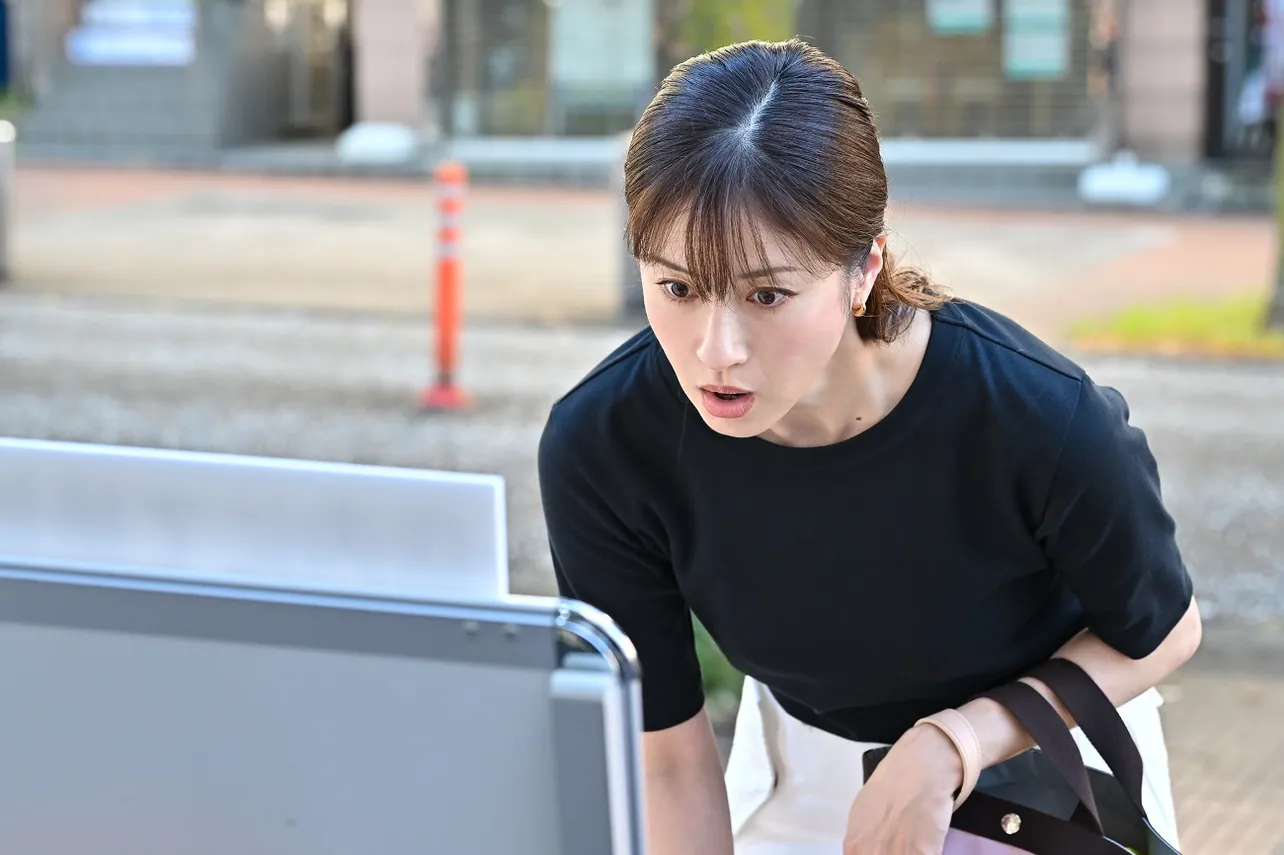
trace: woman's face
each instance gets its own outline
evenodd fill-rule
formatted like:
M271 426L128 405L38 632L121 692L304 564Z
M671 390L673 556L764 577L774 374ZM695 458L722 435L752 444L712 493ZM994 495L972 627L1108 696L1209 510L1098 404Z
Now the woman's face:
M852 319L852 305L864 302L882 259L876 245L865 267L866 273L850 275L840 268L819 275L800 268L771 233L763 232L767 268L774 272L774 283L765 276L765 268L742 271L733 293L720 302L705 302L695 296L684 255L685 234L677 228L658 258L640 263L646 312L652 329L672 365L684 391L711 429L732 437L755 437L774 427L793 407L823 389L826 369L845 336L857 337Z

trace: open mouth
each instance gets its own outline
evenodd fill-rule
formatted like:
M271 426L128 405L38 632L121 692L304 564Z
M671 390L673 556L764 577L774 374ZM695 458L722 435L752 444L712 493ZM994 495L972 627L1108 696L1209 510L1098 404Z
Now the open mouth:
M721 419L738 419L747 414L754 406L755 394L751 391L731 386L704 386L700 388L704 410L712 416Z
M722 400L731 401L745 396L751 394L751 392L742 388L733 386L711 385L700 386L701 390Z

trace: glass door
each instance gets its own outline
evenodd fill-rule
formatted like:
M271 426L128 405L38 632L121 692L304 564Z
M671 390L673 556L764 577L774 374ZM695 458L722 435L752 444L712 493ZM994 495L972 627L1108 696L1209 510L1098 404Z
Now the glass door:
M285 131L288 136L335 136L351 123L351 53L350 0L266 0L265 9L269 22L280 35L286 47L288 80Z

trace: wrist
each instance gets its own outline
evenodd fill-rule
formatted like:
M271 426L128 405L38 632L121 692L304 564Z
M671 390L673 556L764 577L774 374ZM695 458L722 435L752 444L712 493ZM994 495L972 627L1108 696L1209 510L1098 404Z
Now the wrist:
M975 731L967 717L956 709L946 709L916 722L916 727L937 731L953 750L952 760L949 750L933 750L930 755L942 762L957 764L951 766L957 777L948 771L942 772L950 784L959 783L951 792L958 791L953 803L956 809L968 798L977 784L982 765L982 747Z
M924 773L930 783L951 796L962 787L966 772L963 756L950 738L941 729L921 721L905 733L901 740L908 761Z

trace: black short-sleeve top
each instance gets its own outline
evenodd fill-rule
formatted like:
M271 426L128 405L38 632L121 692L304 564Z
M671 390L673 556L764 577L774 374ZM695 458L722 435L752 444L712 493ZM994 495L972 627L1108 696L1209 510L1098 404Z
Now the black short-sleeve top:
M681 723L700 711L704 697L690 618L697 615L732 663L767 686L791 715L835 734L860 741L892 742L918 719L1022 674L1086 627L1129 658L1153 652L1188 609L1193 586L1176 544L1174 522L1163 504L1156 463L1123 398L1006 317L971 303L953 302L934 312L927 352L908 393L886 417L848 441L797 449L756 438L730 438L709 429L687 400L653 334L645 329L621 345L553 406L539 444L540 489L559 592L601 608L632 638L641 659L644 728L651 732Z

